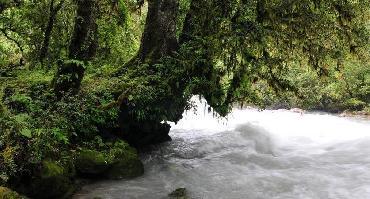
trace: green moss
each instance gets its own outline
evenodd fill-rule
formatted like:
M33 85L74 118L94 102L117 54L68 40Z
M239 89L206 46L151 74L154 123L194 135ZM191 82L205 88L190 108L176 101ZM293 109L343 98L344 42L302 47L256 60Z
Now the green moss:
M24 199L26 198L22 196L16 192L15 192L8 188L4 187L0 187L0 199Z
M137 152L134 148L131 147L126 143L122 141L119 141L115 143L113 148L109 151L110 162L112 162L112 167L108 170L106 174L107 178L112 179L117 179L132 178L140 176L144 173L144 167L142 163L138 157Z
M76 168L78 172L84 175L88 175L101 174L109 168L110 166L108 163L107 157L101 152L93 150L82 150L78 155L76 161Z
M47 178L57 176L63 175L64 171L63 167L62 167L51 161L44 161L42 170L41 175L42 178Z
M108 171L106 175L109 179L121 179L132 178L140 176L144 173L144 168L142 163L137 157L129 156L127 157L122 157L115 163L112 166Z
M76 167L77 171L85 177L105 177L109 179L116 179L131 178L139 176L143 174L144 172L143 164L138 157L136 150L123 141L118 141L113 144L112 148L108 148L101 151L83 149L78 155L76 162Z
M71 194L75 188L74 187L68 172L68 170L63 167L55 162L51 161L43 161L42 166L39 177L38 177L33 181L31 186L32 190L32 195L36 198L62 198L67 196Z

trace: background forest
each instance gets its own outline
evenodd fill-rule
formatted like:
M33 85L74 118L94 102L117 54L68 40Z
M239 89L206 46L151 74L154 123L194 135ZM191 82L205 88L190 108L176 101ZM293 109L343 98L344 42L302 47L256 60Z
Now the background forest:
M194 95L202 95L220 116L224 116L237 104L273 109L299 107L306 110L317 110L338 113L348 110L360 114L370 114L370 57L369 53L370 3L365 0L350 1L344 0L305 0L301 1L285 0L266 1L262 0L195 1L185 0L137 0L0 0L0 186L7 186L27 195L39 198L60 197L70 194L75 188L75 167L80 176L111 176L107 170L97 171L93 165L100 161L109 163L108 167L122 163L122 159L137 159L136 150L128 146L127 142L137 148L168 140L169 127L159 123L163 121L178 121L185 110L193 105L187 102ZM43 195L45 190L51 190L50 195ZM141 132L134 135L126 132ZM138 162L135 167L142 167Z

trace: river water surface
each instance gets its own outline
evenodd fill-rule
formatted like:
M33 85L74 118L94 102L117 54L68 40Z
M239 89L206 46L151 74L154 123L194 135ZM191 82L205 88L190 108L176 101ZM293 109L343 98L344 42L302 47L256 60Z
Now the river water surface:
M184 119L172 127L171 134L173 141L157 147L150 153L142 154L142 159L145 165L145 172L144 176L128 181L104 181L86 186L73 198L80 199L90 199L97 197L108 199L158 199L165 198L172 190L185 186L192 198L213 199L370 199L370 121L350 118L342 118L337 116L321 113L297 113L285 110L267 111L260 111L253 109L235 110L225 119L218 119L203 110L204 105L200 105L197 112L193 110L184 114Z

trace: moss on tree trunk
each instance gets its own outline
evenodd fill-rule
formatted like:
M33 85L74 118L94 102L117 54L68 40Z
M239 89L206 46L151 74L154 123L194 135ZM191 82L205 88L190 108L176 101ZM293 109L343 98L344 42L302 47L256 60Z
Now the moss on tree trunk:
M74 32L72 36L71 41L69 48L69 55L68 57L70 60L64 63L60 63L55 77L53 82L55 91L59 97L64 93L70 92L75 95L79 90L84 74L84 66L89 61L95 56L98 44L97 39L97 26L96 22L97 12L97 4L96 0L77 0L77 12L75 22Z
M134 68L142 64L148 65L147 70L154 73L157 71L156 64L160 63L162 58L172 56L179 48L179 47L176 35L178 8L179 5L178 0L150 0L148 6L148 13L139 51L136 57L131 60L125 67ZM140 108L132 104L141 104L136 102L131 103L128 99L124 99L120 106L120 120L122 135L129 143L137 147L141 147L166 141L171 139L168 135L170 128L169 124L163 124L161 118L150 118L142 120L138 120L134 110L135 109ZM173 100L169 99L165 100L156 100L153 104L141 105L144 106L150 106L149 108L157 107L162 110L166 107L171 107ZM180 117L184 107L180 107L181 110Z

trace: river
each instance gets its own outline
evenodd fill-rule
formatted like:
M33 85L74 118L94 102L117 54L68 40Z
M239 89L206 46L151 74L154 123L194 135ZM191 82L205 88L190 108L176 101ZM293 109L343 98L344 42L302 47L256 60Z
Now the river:
M171 134L173 141L156 147L150 153L142 154L141 157L145 165L145 172L144 176L131 180L115 181L103 181L85 186L74 198L79 199L90 199L97 197L108 199L158 199L165 198L172 190L185 186L192 198L213 199L370 199L370 121L352 118L345 118L323 113L297 113L285 110L259 111L255 109L236 109L225 119L220 119L205 111L207 107L200 105L197 110L188 111L180 122L172 127Z

